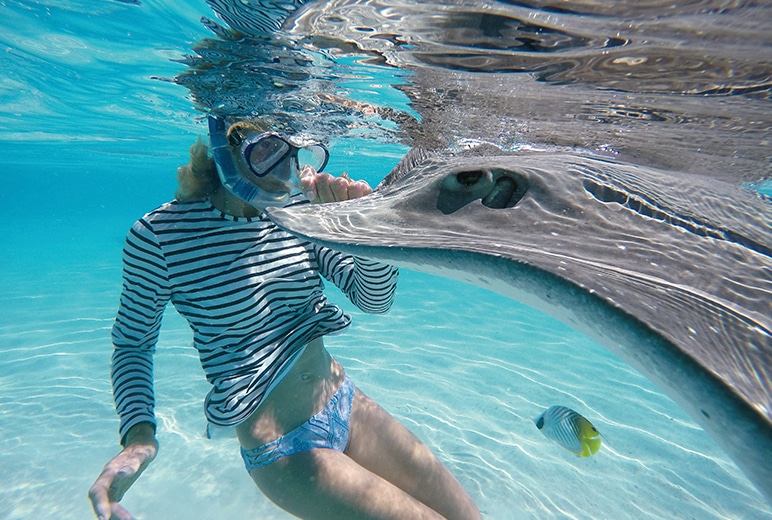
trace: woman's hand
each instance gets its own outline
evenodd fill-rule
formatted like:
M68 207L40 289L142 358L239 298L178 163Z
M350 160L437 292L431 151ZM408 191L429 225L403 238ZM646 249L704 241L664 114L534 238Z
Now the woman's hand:
M154 437L154 427L148 423L140 423L130 429L126 436L126 446L119 454L109 461L89 491L89 497L98 520L129 520L133 519L130 513L124 508L119 503L126 492L155 457L158 449L158 444Z
M313 203L322 203L343 201L358 198L373 192L372 188L364 181L355 181L349 178L347 174L343 173L340 177L335 177L327 173L318 173L312 167L307 167L299 174L299 183L302 193Z

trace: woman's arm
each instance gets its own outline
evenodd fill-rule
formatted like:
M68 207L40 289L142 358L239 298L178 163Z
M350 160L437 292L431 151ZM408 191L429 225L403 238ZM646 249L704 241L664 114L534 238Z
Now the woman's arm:
M332 281L348 298L355 305L364 312L372 314L382 314L387 312L393 303L398 279L398 269L392 266L375 261L352 256L322 246L312 245L319 263L319 271L326 279Z
M112 331L113 350L111 375L116 409L120 418L120 432L122 451L108 462L89 491L89 496L95 513L99 519L132 519L131 515L119 503L125 493L155 457L158 449L155 433L153 374L153 357L164 308L170 297L165 260L149 223L143 219L137 222L127 236L123 254L123 285L119 308Z
M358 308L365 312L374 314L387 312L391 307L394 297L398 276L398 269L376 261L351 256L320 246L313 246L320 265L320 271L323 276L337 285ZM301 190L312 203L324 203L355 199L373 193L370 187L365 181L353 181L345 173L338 178L326 173L318 173L307 167L301 174L300 181Z
M158 444L155 438L155 425L144 422L137 424L130 428L125 437L125 446L123 450L106 464L103 470L89 491L89 497L98 520L107 520L111 518L124 519L133 518L119 503L126 492L155 457L158 450Z
M155 425L153 375L153 359L164 309L170 297L166 262L151 225L145 219L141 219L132 228L127 236L123 254L123 285L118 312L112 330L113 353L111 374L116 410L120 418L120 435L124 446L127 433L131 427L143 421Z

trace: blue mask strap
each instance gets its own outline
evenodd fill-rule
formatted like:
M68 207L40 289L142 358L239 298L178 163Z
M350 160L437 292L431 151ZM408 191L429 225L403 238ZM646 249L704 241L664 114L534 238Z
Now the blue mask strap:
M213 155L221 182L223 186L236 196L248 203L256 202L259 197L259 189L255 186L242 178L238 172L233 161L227 140L225 123L224 119L214 116L208 116L208 120L210 143Z

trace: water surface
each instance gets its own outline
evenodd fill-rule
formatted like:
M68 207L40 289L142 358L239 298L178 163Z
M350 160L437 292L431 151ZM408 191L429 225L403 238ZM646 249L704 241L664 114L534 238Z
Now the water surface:
M329 137L333 158L329 168L377 183L411 145L464 148L472 140L493 142L509 149L538 148L577 151L663 167L682 177L694 171L754 187L769 179L770 8L762 2L640 2L522 2L418 4L332 2L299 18L286 27L286 37L302 42L281 51L297 65L261 69L267 54L253 39L222 40L200 23L200 16L217 18L205 1L104 2L23 0L2 2L4 65L0 74L0 167L7 182L2 194L0 326L0 408L5 442L0 450L0 518L89 518L86 492L103 465L117 451L117 424L109 386L110 328L120 288L120 247L132 220L172 197L175 168L186 160L187 148L206 129L200 120L206 108L230 113L271 112L308 133ZM767 518L772 511L740 471L692 419L639 374L597 344L529 308L474 287L404 271L393 311L385 317L361 315L334 293L330 296L355 314L353 328L327 342L357 383L433 448L474 496L487 518L591 518ZM242 467L233 439L205 440L202 401L207 390L185 322L170 308L159 344L156 377L161 453L124 502L138 518L227 518L248 515L287 518L259 494ZM570 406L588 417L606 437L601 453L581 460L543 438L531 421L552 403ZM345 108L320 93L391 109L375 113ZM190 82L190 71L213 65L199 80L226 73L227 82Z

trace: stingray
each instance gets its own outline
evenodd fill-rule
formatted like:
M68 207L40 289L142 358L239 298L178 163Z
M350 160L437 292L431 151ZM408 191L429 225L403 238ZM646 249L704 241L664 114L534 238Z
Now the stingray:
M632 1L618 18L602 17L584 32L566 33L562 27L576 27L575 14L606 8L596 2L574 3L565 24L554 21L564 15L549 9L550 26L535 27L539 17L523 17L518 6L506 12L466 3L463 9L437 9L429 3L402 5L409 15L368 2L295 0L254 9L234 0L206 0L237 35L208 19L205 24L229 45L258 46L278 29L344 50L353 42L361 49L381 53L381 62L411 70L411 84L402 87L420 117L420 126L407 127L411 144L435 149L431 154L415 148L370 196L342 203L271 209L269 214L280 227L322 245L403 267L462 280L492 290L546 312L596 340L638 369L685 409L718 442L772 504L772 244L772 205L740 182L756 182L769 176L764 119L769 65L757 50L764 44L763 11L750 17L741 9L701 18L701 42L724 41L734 23L756 38L746 38L749 48L725 57L713 47L708 54L689 32L671 38L693 44L658 47L660 25ZM270 63L245 59L206 63L223 54L200 52L196 73L179 79L202 105L244 107L272 97L254 86L256 71L264 71L281 96L315 76L304 68L287 75L287 65L304 60L276 59L276 46L268 46ZM515 130L524 134L516 142L545 143L571 150L616 150L613 161L585 153L505 153L491 146L456 155L441 151L465 136L500 143ZM245 89L212 88L205 71L229 79L228 86L243 75L231 72L231 64L249 64ZM648 30L655 34L639 59L620 34L641 45ZM337 87L322 88L311 81L313 91L335 91ZM299 120L314 119L306 106ZM610 91L626 92L623 103ZM573 88L544 88L548 82ZM637 20L635 31L627 31L631 19ZM731 76L732 85L714 83ZM537 83L519 73L533 73ZM693 16L687 5L681 15ZM726 49L738 49L735 39Z
M463 155L430 154L414 148L371 195L348 202L270 209L270 217L284 229L319 244L402 267L461 280L491 290L546 312L604 345L646 376L691 415L722 447L770 502L772 498L772 253L771 202L738 184L696 174L675 173L586 155L539 152L505 153L491 147L480 147Z

